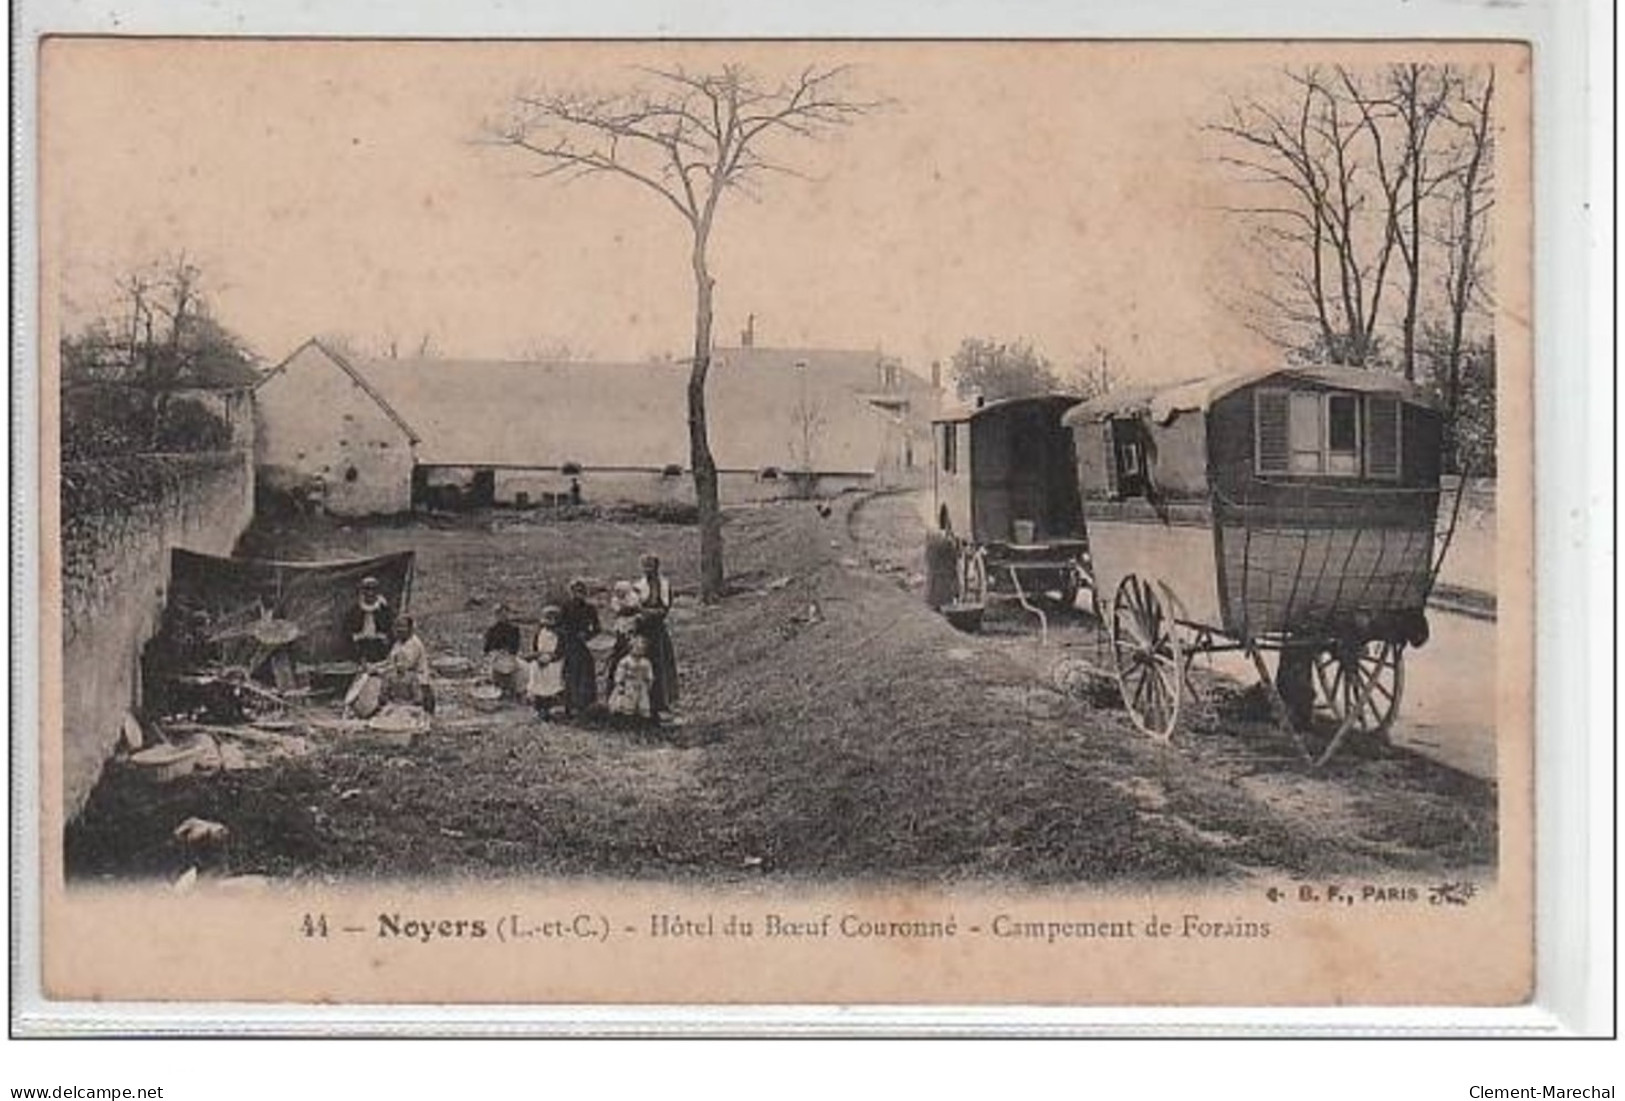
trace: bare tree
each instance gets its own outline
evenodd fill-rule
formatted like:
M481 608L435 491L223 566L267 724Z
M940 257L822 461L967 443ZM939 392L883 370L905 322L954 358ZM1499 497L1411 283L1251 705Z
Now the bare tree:
M1110 353L1105 345L1096 343L1090 359L1080 362L1075 372L1077 380L1076 393L1086 401L1108 394L1115 386L1118 377L1112 367Z
M115 280L117 296L105 316L61 340L64 385L92 383L116 385L140 394L145 411L147 446L154 446L174 391L187 386L245 385L254 379L254 358L238 337L221 326L211 314L202 269L183 252L130 269Z
M1448 263L1444 289L1449 319L1449 331L1441 389L1446 408L1447 423L1454 423L1459 409L1462 385L1462 366L1467 315L1476 308L1486 305L1486 277L1484 254L1489 237L1488 216L1493 206L1494 162L1494 132L1491 124L1495 74L1491 70L1478 87L1465 87L1454 110L1446 118L1460 134L1460 156L1449 178L1453 184L1443 234Z
M182 252L132 268L115 279L116 296L101 315L60 340L65 455L122 454L134 451L196 449L230 435L229 426L208 424L198 418L192 404L175 402L177 393L191 387L245 387L258 380L255 358L241 339L218 322L210 309L203 270ZM198 440L184 439L190 433L200 433Z
M1416 336L1420 318L1423 278L1424 206L1448 175L1435 165L1439 157L1433 127L1443 116L1460 77L1450 68L1407 62L1390 66L1377 84L1377 91L1368 91L1354 74L1340 66L1336 71L1342 91L1360 115L1379 192L1384 235L1398 251L1404 270L1400 365L1406 380L1416 379Z
M1285 72L1286 89L1279 98L1245 97L1231 102L1223 119L1207 128L1228 140L1220 161L1239 171L1245 181L1262 186L1265 197L1255 204L1232 209L1253 218L1284 290L1260 292L1272 316L1262 331L1281 344L1301 346L1300 330L1308 323L1315 335L1315 354L1336 363L1364 366L1373 351L1382 297L1396 240L1393 212L1398 172L1372 170L1366 145L1379 131L1346 92L1353 79L1341 70L1306 69ZM1375 232L1366 213L1374 207L1380 210Z
M689 261L694 287L694 342L687 397L691 461L699 514L702 600L715 601L724 591L723 547L717 471L708 436L705 390L711 359L715 283L709 268L709 247L722 199L732 190L750 190L765 174L790 170L768 153L774 142L811 138L849 124L880 105L843 92L846 68L807 67L791 78L774 83L731 63L716 71L642 70L648 86L601 94L543 90L515 96L508 118L487 128L493 140L539 159L544 166L536 175L570 180L608 174L631 182L676 212L691 232Z
M443 358L443 353L433 334L427 331L423 332L415 344L404 344L391 329L370 338L347 332L331 332L322 334L319 339L324 346L348 359L428 359L437 360Z
M791 430L790 450L797 469L798 490L804 495L810 495L814 486L818 445L827 426L824 403L808 392L806 375L808 364L799 360L795 366L799 376L799 390L797 399L789 411Z
M1280 90L1231 100L1222 120L1206 128L1225 140L1221 160L1258 188L1259 201L1231 208L1249 220L1271 276L1259 294L1265 310L1255 327L1288 349L1309 358L1357 366L1386 363L1385 341L1398 338L1397 366L1408 380L1417 380L1418 331L1439 304L1433 275L1441 260L1454 271L1471 252L1480 216L1460 198L1467 177L1474 174L1477 199L1488 195L1471 154L1472 140L1452 139L1452 131L1472 132L1475 120L1488 127L1488 83L1476 99L1471 72L1447 65L1404 63L1362 72L1339 66L1286 71ZM1438 208L1453 202L1452 227L1473 223L1465 233L1450 228L1447 249L1438 249Z

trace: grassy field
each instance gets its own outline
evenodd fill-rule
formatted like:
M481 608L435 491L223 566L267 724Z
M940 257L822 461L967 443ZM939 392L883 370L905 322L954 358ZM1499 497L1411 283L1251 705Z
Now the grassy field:
M1400 750L1351 753L1321 774L1308 770L1248 693L1217 683L1173 747L1157 747L1135 733L1104 684L1075 696L1053 691L1046 673L1060 653L1089 654L1083 625L1058 630L1053 648L1040 648L1019 623L994 624L985 637L962 636L924 606L914 588L918 543L904 511L848 497L826 519L804 502L731 512L725 529L733 595L707 608L680 589L696 572L693 528L637 521L552 523L532 514L255 531L246 549L283 559L417 550L412 608L433 651L473 655L498 599L531 616L569 577L586 576L596 590L635 571L640 551L659 552L680 588L671 624L682 669L684 724L653 739L618 730L541 723L519 709L474 721L448 687L442 726L401 750L336 735L315 736L311 752L262 770L210 773L155 788L112 768L66 839L70 873L79 878L177 875L191 858L169 834L188 815L220 821L230 828L229 871L292 878L601 875L723 881L737 879L1067 882L1157 882L1286 874L1415 873L1490 868L1495 856L1495 788Z

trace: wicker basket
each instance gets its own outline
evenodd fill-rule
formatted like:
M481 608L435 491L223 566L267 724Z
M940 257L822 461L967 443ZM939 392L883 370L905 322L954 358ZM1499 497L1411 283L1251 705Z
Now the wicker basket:
M417 734L427 732L430 727L430 719L421 710L391 705L367 722L368 738L382 744L403 748L409 747Z
M156 783L166 783L190 774L196 769L201 756L202 745L181 746L168 744L160 744L133 754L130 758L130 764L142 776Z
M472 688L469 693L470 704L475 710L488 713L499 710L503 705L503 695L501 689L494 685L488 684L481 684Z

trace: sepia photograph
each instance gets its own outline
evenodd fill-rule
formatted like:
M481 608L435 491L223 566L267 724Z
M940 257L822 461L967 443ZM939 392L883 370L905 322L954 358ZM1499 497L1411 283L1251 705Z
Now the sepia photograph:
M58 37L39 50L42 497L41 836L45 996L194 1001L1519 1004L1534 984L1531 51L1510 42L373 41Z

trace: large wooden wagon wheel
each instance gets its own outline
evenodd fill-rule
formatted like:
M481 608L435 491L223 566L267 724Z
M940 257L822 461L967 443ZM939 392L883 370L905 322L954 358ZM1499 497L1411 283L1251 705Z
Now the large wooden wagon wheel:
M1151 583L1131 573L1120 583L1113 604L1111 636L1121 694L1132 721L1142 731L1158 741L1170 740L1179 716L1184 667L1182 651L1168 602L1159 597Z
M1389 641L1373 639L1365 642L1350 642L1316 653L1313 664L1315 688L1318 702L1327 708L1343 729L1383 738L1396 717L1404 685L1403 645Z

